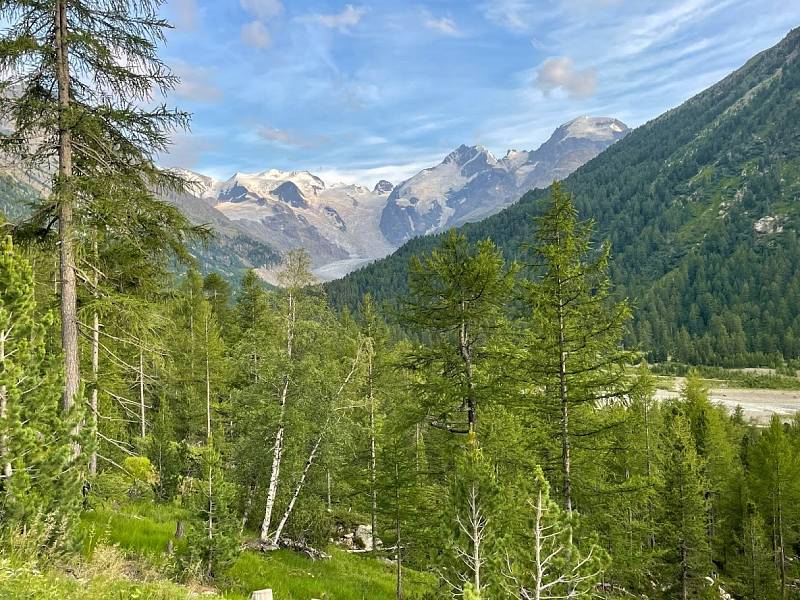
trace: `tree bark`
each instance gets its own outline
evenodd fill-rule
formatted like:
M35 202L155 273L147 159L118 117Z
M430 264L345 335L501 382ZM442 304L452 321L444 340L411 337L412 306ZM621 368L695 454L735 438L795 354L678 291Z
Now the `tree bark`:
M58 90L59 122L58 140L59 178L57 189L59 213L61 328L65 375L62 409L65 414L71 413L75 402L80 383L80 371L78 341L77 295L73 232L73 217L74 201L72 194L70 180L73 174L72 159L72 137L71 126L68 121L71 101L69 84L70 76L67 41L68 25L66 0L57 0L55 10L56 77ZM80 453L80 447L76 446L76 454Z
M377 462L376 451L376 431L375 408L375 402L373 386L373 359L372 354L370 351L368 362L368 392L369 414L370 438L370 475L371 497L371 520L372 550L373 556L377 551L377 496L376 473Z
M89 474L93 476L97 474L97 451L96 449L98 436L97 436L99 420L98 415L99 353L99 334L100 326L98 312L93 312L92 335L91 357L92 377L92 387L90 399L90 408L92 415L92 425L93 447L90 457L89 466Z
M210 443L212 435L211 424L211 390L210 373L209 340L209 329L208 314L206 314L205 323L205 378L207 430L207 443Z
M0 459L3 465L3 476L6 480L10 479L13 474L12 466L8 456L7 435L4 433L0 438ZM6 418L8 409L7 403L8 399L6 385L0 386L0 422ZM0 366L5 362L5 343L10 331L2 331L0 334Z
M305 482L308 473L315 460L318 450L324 437L325 429L317 439L310 453L292 497L274 534L273 543L277 546L283 529L291 514Z
M294 327L296 318L295 299L291 291L288 295L287 322L286 326L287 338L287 371L284 376L284 381L279 402L279 414L278 423L273 450L273 459L264 518L262 522L260 537L262 542L267 542L269 538L269 529L279 481L280 469L283 452L284 422L286 405L290 382L290 370L292 358Z
M143 351L140 347L139 358L139 393L140 415L140 437L145 439L146 433L146 409L145 404L144 381L145 376L143 366Z
M459 350L465 369L465 373L467 381L467 396L466 401L468 417L468 428L470 432L475 431L476 425L476 407L477 401L475 393L475 388L472 361L472 354L470 345L469 334L467 323L462 321L459 331ZM462 310L464 310L464 303L462 303Z
M569 434L569 408L567 378L567 356L565 336L565 319L562 301L561 279L560 274L557 279L558 290L557 309L559 332L558 346L559 354L559 396L561 405L562 421L562 468L563 484L562 489L564 505L569 515L572 515L571 481L570 445Z
M396 600L404 600L402 572L401 541L400 506L399 471L399 465L395 462L395 479L396 483L395 494L395 507L396 549L395 553L396 571Z

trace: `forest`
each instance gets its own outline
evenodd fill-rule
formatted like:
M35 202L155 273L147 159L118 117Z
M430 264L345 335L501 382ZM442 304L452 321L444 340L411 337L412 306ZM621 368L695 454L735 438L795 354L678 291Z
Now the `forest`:
M100 573L116 546L99 544L98 514L118 519L134 510L178 514L175 530L162 537L164 523L135 514L123 530L128 538L156 539L156 575L168 581L250 593L247 562L289 550L357 570L390 565L392 594L385 597L490 599L623 598L791 598L800 596L800 422L775 418L763 428L710 403L703 381L691 372L678 399L658 402L646 355L628 341L637 311L612 283L613 252L566 187L553 183L537 216L526 221L518 258L510 260L494 242L451 231L409 260L406 297L395 303L378 302L365 292L350 311L313 280L309 256L301 249L284 256L278 286L268 287L250 270L234 286L218 273L200 274L190 248L212 236L155 193L185 190L187 183L154 162L170 133L187 125L188 113L145 103L154 89L170 90L177 81L156 53L167 24L157 15L158 2L63 0L40 3L16 0L0 4L13 24L1 41L0 72L14 75L3 81L0 110L12 125L0 147L27 169L52 170L52 187L23 218L4 222L0 276L0 596L14 598L63 597L174 598L166 588L123 589L102 579L92 596L60 592L48 575L57 569L77 585L93 585L76 574L89 559ZM326 598L345 598L343 587L328 583ZM305 562L288 579L311 577ZM350 540L349 554L336 549Z

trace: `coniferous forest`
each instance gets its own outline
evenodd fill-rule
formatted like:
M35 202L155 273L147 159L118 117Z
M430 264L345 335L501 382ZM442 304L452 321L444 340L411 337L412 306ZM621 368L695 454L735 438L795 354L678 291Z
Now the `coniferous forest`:
M395 299L378 286L379 297L316 283L309 254L300 248L284 255L276 285L266 285L253 269L236 278L199 268L193 252L215 236L158 195L184 192L188 182L154 161L172 133L188 125L188 113L144 103L154 88L170 89L178 82L158 53L165 29L155 0L99 2L94 0L0 1L11 26L0 42L0 112L11 125L0 145L20 166L53 176L46 194L26 196L23 211L15 184L3 181L4 218L0 274L0 598L248 598L255 589L274 588L276 598L517 599L606 598L783 600L800 597L800 417L757 423L710 402L707 381L690 369L677 398L659 399L648 361L664 362L668 351L686 363L741 367L754 357L785 365L798 355L792 264L796 246L787 216L786 242L747 250L743 224L713 229L699 249L644 294L646 264L617 273L645 256L672 264L659 248L642 248L638 238L615 252L629 228L665 227L663 241L672 211L655 218L621 209L612 224L629 219L631 227L608 236L609 220L592 221L591 197L609 194L605 162L639 150L645 133L635 133L562 184L538 191L485 224L411 243ZM749 331L761 312L741 314L753 295L747 273L725 274L746 253L773 252L777 305L759 306L771 315L762 338ZM743 202L761 202L760 185L789 188L759 156ZM717 312L702 298L733 282L742 287ZM524 210L503 239L476 235ZM778 85L762 93L780 96L797 81L796 60ZM733 162L703 176L716 183L741 164ZM732 243L734 259L714 266L714 276L701 276ZM669 173L650 187L655 196L670 195ZM762 128L756 98L742 118ZM651 169L639 166L642 179L625 182L639 191ZM779 165L788 174L796 154ZM699 277L708 287L687 286Z

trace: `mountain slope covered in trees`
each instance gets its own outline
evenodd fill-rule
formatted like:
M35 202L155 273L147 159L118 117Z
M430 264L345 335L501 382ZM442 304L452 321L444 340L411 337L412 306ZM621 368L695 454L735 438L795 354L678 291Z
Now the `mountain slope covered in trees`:
M795 29L776 46L763 52L717 84L634 131L564 180L581 215L596 220L595 239L611 241L613 257L611 271L617 295L629 297L638 310L628 342L641 345L656 361L671 357L690 362L735 365L773 362L800 357L800 317L794 308L800 301L800 277L795 266L800 262L800 241L797 233L800 177L800 29ZM406 292L408 258L437 244L435 236L411 240L394 254L327 286L333 304L353 307L367 290L380 301L394 301ZM532 217L539 214L546 190L533 190L508 209L479 223L466 225L461 230L472 240L492 238L510 259L520 256L520 243L529 232Z

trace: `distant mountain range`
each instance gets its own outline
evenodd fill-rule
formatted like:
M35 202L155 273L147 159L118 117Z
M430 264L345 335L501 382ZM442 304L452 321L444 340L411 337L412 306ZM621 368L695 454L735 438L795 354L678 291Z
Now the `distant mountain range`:
M583 116L563 125L536 151L510 151L499 161L482 146L461 146L452 152L438 165L425 170L395 187L386 180L378 181L372 189L352 184L329 184L310 172L269 170L257 173L236 173L226 180L219 180L187 170L176 170L192 183L191 191L206 207L217 211L259 241L268 243L280 253L300 246L310 251L316 275L323 281L338 278L364 264L389 254L405 241L415 236L433 233L496 213L514 202L528 189L545 186L554 180L563 178L627 133L628 127L614 118L594 118ZM271 279L271 268L260 270L267 280Z
M628 126L616 119L581 116L560 126L544 144L534 151L509 150L503 159L498 160L483 146L461 146L448 155L439 165L422 171L393 190L381 215L381 232L393 245L399 245L415 236L439 232L450 227L480 220L499 211L513 203L528 190L547 186L554 180L562 179L629 132Z
M786 360L800 361L800 129L800 27L774 47L759 54L723 80L674 109L636 129L568 176L563 187L572 194L581 217L595 220L596 241L610 240L612 247L611 273L617 295L630 297L636 318L626 344L649 351L651 360L675 359L695 364L722 364L730 366L777 365ZM396 302L407 294L407 272L410 256L429 252L439 242L434 235L412 239L394 254L326 286L333 303L356 307L367 291L379 302ZM498 214L461 228L471 240L493 239L510 259L520 257L522 244L532 239L532 217L540 214L550 191L538 188ZM449 162L469 165L470 151L455 154ZM402 198L408 182L392 193L391 198ZM564 127L553 138L563 137Z

